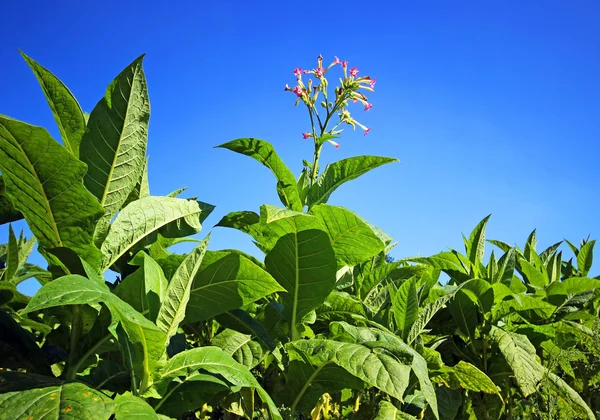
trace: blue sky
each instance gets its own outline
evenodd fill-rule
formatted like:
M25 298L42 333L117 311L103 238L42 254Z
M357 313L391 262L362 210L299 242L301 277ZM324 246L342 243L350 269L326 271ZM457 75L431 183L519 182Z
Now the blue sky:
M312 145L300 136L308 127L306 110L293 107L294 96L282 90L286 83L294 83L294 67L313 68L320 53L327 63L335 55L377 79L376 93L369 95L374 108L368 113L356 108L356 118L373 129L367 137L346 128L340 141L341 149L326 148L322 164L360 154L394 156L403 162L383 167L337 190L329 203L348 207L393 236L399 243L392 255L398 258L462 247L461 232L467 233L487 214L492 213L487 237L522 244L531 230L537 228L541 247L565 238L577 241L588 235L600 238L599 197L600 71L600 3L594 0L558 1L357 1L308 3L273 1L140 2L4 1L0 53L0 113L45 127L57 138L55 123L34 77L18 53L18 47L60 77L74 93L85 111L91 111L112 78L141 53L147 53L144 63L152 109L149 138L151 192L159 196L186 185L190 195L218 206L206 223L203 235L212 230L211 247L255 251L246 235L214 226L223 215L236 210L257 210L262 203L279 204L272 175L252 159L212 147L238 137L256 137L270 141L295 173L300 172L302 159L310 159ZM7 238L7 226L0 226L0 238Z

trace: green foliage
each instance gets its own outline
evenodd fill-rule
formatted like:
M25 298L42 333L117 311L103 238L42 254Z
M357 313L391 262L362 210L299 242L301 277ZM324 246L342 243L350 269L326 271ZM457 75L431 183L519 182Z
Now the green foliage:
M231 212L216 225L248 233L265 258L256 258L235 250L208 250L208 241L192 238L215 207L195 199L179 198L185 187L163 197L151 196L148 181L147 134L150 104L140 56L113 80L87 120L72 93L49 71L23 54L40 84L59 128L61 143L53 140L45 129L0 116L0 224L25 219L35 238L18 237L10 224L7 243L0 245L0 418L13 419L46 417L126 420L130 418L251 418L408 419L593 418L600 409L600 280L592 275L594 240L585 239L578 245L564 241L575 257L565 261L560 241L538 253L536 231L531 232L522 249L498 240L487 240L496 247L486 260L486 229L490 216L485 217L464 240L464 253L452 249L432 256L397 260L390 257L392 238L350 210L326 203L339 186L395 159L362 155L331 163L321 173L318 165L323 146L339 138L339 123L362 126L349 116L346 105L360 89L373 90L371 79L345 75L334 105L323 102L327 118L320 119L312 98L302 92L298 100L308 105L315 148L312 163L307 162L297 178L267 142L251 138L238 139L219 146L255 159L273 171L283 208L265 204L257 211ZM33 297L22 295L16 286L34 277L42 286ZM35 245L48 263L48 270L26 262ZM196 245L185 255L176 254L168 248L186 241ZM120 274L115 284L105 281L108 269ZM342 112L335 128L328 127L331 117Z

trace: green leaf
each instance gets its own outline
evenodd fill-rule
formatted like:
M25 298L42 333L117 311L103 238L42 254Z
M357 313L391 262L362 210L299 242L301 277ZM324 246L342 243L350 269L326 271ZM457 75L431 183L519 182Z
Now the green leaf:
M224 148L250 157L261 163L272 171L277 179L277 189L280 199L284 206L292 210L301 211L303 207L296 184L296 179L294 175L291 171L280 158L271 144L263 140L252 138L240 138L221 145L216 147Z
M97 420L108 420L114 409L114 402L102 393L88 387L81 383L74 382L61 385L30 389L23 391L0 394L0 405L3 411L2 420L13 420L51 418L58 420L76 419Z
M488 220L492 215L488 215L479 223L471 233L468 241L470 245L467 251L468 257L472 264L476 267L482 262L484 254L485 246L485 232Z
M591 268L593 260L593 250L596 240L591 241L587 242L581 247L577 256L577 264L578 268L581 272L581 276L587 276Z
M472 344L475 340L475 330L479 322L478 317L478 309L475 297L470 293L460 290L458 290L449 305L450 312L455 321L458 325L461 332L470 339Z
M328 165L311 188L308 194L308 204L309 208L321 203L326 203L330 196L339 186L364 174L369 171L385 164L398 161L397 159L385 157L371 156L357 156L338 161Z
M547 274L545 270L541 271L525 259L520 259L520 266L522 271L530 285L537 288L544 288L549 284L549 280Z
M32 70L38 81L43 91L59 129L64 146L76 157L79 158L79 147L86 128L86 125L81 107L71 92L55 75L22 52L21 54Z
M492 340L497 343L501 353L512 370L516 381L523 395L526 397L537 392L538 388L542 381L548 380L556 386L558 391L572 403L582 408L587 414L589 419L595 419L594 415L582 398L565 382L559 377L540 364L536 358L536 349L524 335L517 334L492 326L490 333Z
M157 392L161 395L163 395L168 386L174 379L179 378L180 383L185 383L198 375L200 369L216 375L220 375L223 379L235 386L255 388L259 396L267 405L273 419L283 419L272 400L266 392L259 384L250 371L244 366L237 362L220 348L209 346L188 350L178 354L171 358L164 368L161 370L160 381L155 384Z
M19 262L19 247L13 230L11 225L9 225L9 237L7 254L6 263L6 270L4 274L4 278L9 281L12 279L20 265Z
M600 288L600 280L583 277L572 277L559 282L555 282L549 285L546 291L547 296L560 295L572 295Z
M251 369L253 368L261 362L265 355L265 354L260 344L252 340L252 336L229 329L225 329L211 340L211 345L221 348L229 355L233 357L237 362Z
M115 398L115 407L114 412L115 416L115 420L136 420L140 418L145 420L156 419L158 420L158 416L150 405L142 399L128 393L121 395L117 395Z
M4 179L0 173L0 225L16 221L23 219L23 215L18 211L15 208L12 202L6 193Z
M143 313L147 311L149 319L154 322L158 315L161 305L165 298L168 282L159 264L145 252L141 251L133 258L132 263L141 267L125 278L115 289L115 294L130 305L139 312Z
M142 67L143 54L122 71L108 86L104 98L100 100L91 113L80 147L80 159L89 166L84 181L85 186L100 202L105 211L104 215L98 224L94 237L97 246L101 245L111 220L123 205L139 180L145 164L150 107L145 77Z
M207 251L202 264L192 284L185 322L190 323L205 320L233 309L241 307L271 294L284 290L270 274L250 259L239 253L230 251Z
M92 237L96 221L103 213L102 208L94 197L83 187L82 180L87 167L51 138L45 129L0 116L0 167L5 183L6 192L16 209L24 215L29 227L43 248L68 247L75 251L84 259L94 265L98 264L100 257L99 251L92 243Z
M321 305L335 286L337 266L335 255L328 234L322 230L313 228L309 223L305 224L309 216L299 215L284 218L279 220L279 224L283 232L289 232L280 237L273 248L265 257L265 263L267 270L288 293L281 296L284 307L283 315L290 321L292 330L292 340L296 339L297 335L296 328L304 316Z
M358 216L345 208L332 206L326 204L322 204L312 207L309 213L318 217L322 220L325 227L331 239L331 243L338 261L339 266L347 265L352 266L356 265L378 254L384 250L385 245L382 241L364 221Z
M402 340L406 341L413 325L418 318L419 304L416 287L414 279L410 279L403 282L397 291L393 287L390 287L391 297L392 302L391 302L398 335Z
M368 384L402 401L404 392L408 385L410 367L386 351L379 351L359 344L320 339L292 341L285 346L291 360L303 360L318 369L311 376L316 377L320 370L330 364L334 364L342 368L352 375L359 378Z
M145 197L150 196L149 184L148 179L148 157L146 157L143 171L140 173L140 177L137 182L134 188L129 195L123 204L122 208L126 207L130 203L141 198Z
M159 234L168 238L188 236L199 232L201 228L201 222L205 216L199 203L192 200L150 196L135 201L130 204L118 214L112 225L101 248L103 256L102 263L102 272L110 267L131 248L135 246L139 247L154 242Z
M440 297L433 302L426 305L419 313L417 320L413 324L407 337L406 342L409 344L413 343L418 336L425 331L427 325L435 315L438 311L445 307L448 301L454 297L454 294L448 294Z
M464 389L470 391L497 395L501 398L498 387L494 383L486 374L473 365L467 362L461 360L454 367L443 366L440 374L435 376L432 381L441 383L452 389Z
M337 291L333 290L321 306L316 309L317 319L325 320L329 321L354 320L367 319L367 313L364 304L357 298L345 292Z
M377 413L373 420L416 420L416 417L409 414L403 412L392 404L391 402L383 400L379 404Z
M436 396L434 388L429 377L427 362L418 352L394 335L386 332L369 328L353 326L344 322L335 322L329 325L331 332L339 339L343 339L347 338L374 349L379 349L392 353L399 360L405 360L406 363L410 363L411 369L419 381L420 389L436 418L439 418ZM412 360L406 362L405 358L408 354Z
M185 317L186 308L190 298L190 293L195 276L199 269L206 251L209 238L209 236L187 256L175 272L168 285L166 295L161 304L160 310L157 317L156 324L162 331L166 333L167 341L177 332L177 329Z

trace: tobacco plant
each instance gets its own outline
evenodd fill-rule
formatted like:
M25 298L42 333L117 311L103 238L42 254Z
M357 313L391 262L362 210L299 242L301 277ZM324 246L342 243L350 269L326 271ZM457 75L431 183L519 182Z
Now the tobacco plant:
M89 115L83 112L70 90L48 70L23 54L41 86L60 130L61 142L54 140L45 129L0 116L0 224L25 219L35 238L16 237L10 224L8 242L0 248L0 419L71 418L100 419L159 418L420 419L595 418L600 384L600 279L590 277L595 241L584 240L579 247L565 240L575 257L565 261L558 242L538 254L534 231L522 249L497 240L488 241L496 247L484 264L487 216L465 240L465 254L452 250L429 257L391 259L392 238L348 209L327 203L339 186L396 159L377 156L355 156L320 167L319 160L330 144L337 148L343 126L372 131L354 118L356 107L368 112L373 106L365 94L374 92L376 80L336 58L326 67L320 55L313 70L294 69L295 85L285 87L308 112L307 131L301 135L315 147L297 176L282 160L269 142L253 138L237 139L218 146L255 159L273 172L281 206L265 204L256 211L237 211L224 216L216 225L249 233L264 259L231 250L208 250L209 237L193 239L215 206L193 199L179 198L184 188L163 197L150 195L146 151L150 104L140 56L110 83L104 96ZM34 277L42 287L32 298L18 292L17 285ZM26 263L36 242L48 268ZM191 242L196 247L183 256L169 251L171 245ZM329 87L333 75L340 83Z

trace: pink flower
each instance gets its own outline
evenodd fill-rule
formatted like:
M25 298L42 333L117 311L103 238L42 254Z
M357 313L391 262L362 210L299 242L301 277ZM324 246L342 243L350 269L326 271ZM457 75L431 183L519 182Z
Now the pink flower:
M358 75L359 71L357 68L358 67L353 67L355 68L350 69L350 74L352 77L356 77Z
M334 56L334 60L335 59L333 64L340 64L341 62L337 56Z
M353 104L355 104L359 101L355 99L354 101L353 99Z
M305 74L309 74L311 72L308 70L303 70L304 75Z
M371 128L367 128L364 132L365 137L369 132L370 132Z
M368 111L372 108L372 104L371 103L367 103L365 107L365 111Z
M302 69L300 68L295 68L293 72L294 75L298 77L302 74Z
M342 61L341 65L343 68L347 68L348 64L348 62L349 61L346 60Z
M293 91L298 97L302 97L303 93L303 91L301 87L300 86L296 86L293 90Z
M324 69L319 67L319 68L316 69L315 72L316 77L322 77L324 73Z
M303 138L306 139L311 138L312 136L312 134L307 132L306 133L302 133Z
M339 149L340 145L336 142L332 140L328 140L329 144L330 143L338 149Z
M371 88L374 89L376 82L376 78L373 78L373 80L371 80L370 85Z

